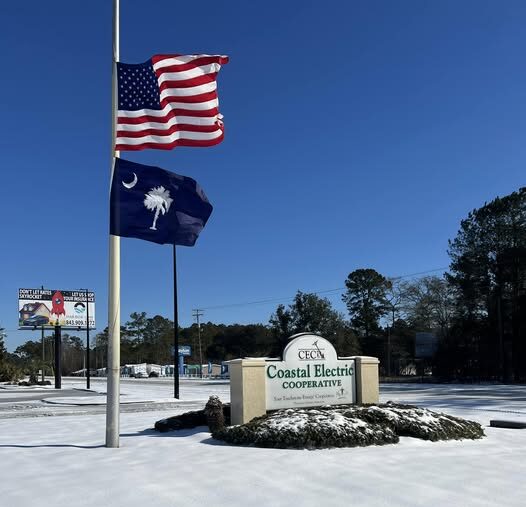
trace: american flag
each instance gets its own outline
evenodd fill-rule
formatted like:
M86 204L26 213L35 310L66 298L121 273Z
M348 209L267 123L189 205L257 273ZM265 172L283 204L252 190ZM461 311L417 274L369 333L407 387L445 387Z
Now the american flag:
M221 142L224 136L222 117L218 109L216 78L222 64L228 63L228 56L202 55L156 55L143 64L131 64L117 63L118 91L118 111L115 149L121 151L141 150L146 148L161 149L171 149L177 146L194 146L203 147L212 146Z

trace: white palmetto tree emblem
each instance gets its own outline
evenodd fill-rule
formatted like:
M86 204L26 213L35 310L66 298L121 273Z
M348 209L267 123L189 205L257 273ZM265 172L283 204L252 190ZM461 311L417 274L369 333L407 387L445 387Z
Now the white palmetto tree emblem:
M152 188L146 195L145 193L144 206L149 210L155 212L153 223L150 229L157 230L156 225L159 214L163 214L167 213L173 201L170 197L170 192L162 186Z

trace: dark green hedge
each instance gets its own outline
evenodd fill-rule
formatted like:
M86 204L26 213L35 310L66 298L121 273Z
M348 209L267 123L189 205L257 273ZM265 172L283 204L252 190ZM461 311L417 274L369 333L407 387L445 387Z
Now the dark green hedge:
M318 409L288 409L274 412L264 416L256 418L244 425L226 427L222 430L212 433L213 437L230 443L243 445L252 444L259 447L290 448L350 447L358 446L379 445L398 442L399 438L389 426L350 419L328 410Z
M255 419L243 425L226 427L213 433L214 438L238 445L254 445L259 447L300 448L349 447L397 443L400 436L408 436L433 441L455 439L475 439L484 436L483 429L478 423L411 406L391 404L359 406L352 405L342 406L322 407L310 409L290 409L276 411Z
M391 426L399 436L407 436L431 441L463 439L476 439L484 437L484 432L480 424L475 422L413 406L388 403L383 405L373 405L355 408L355 416L365 421L377 424L385 424Z
M347 447L392 444L398 442L400 436L417 438L432 441L458 439L476 439L484 437L484 431L478 423L413 406L389 403L377 405L350 405L330 406L301 409L289 409L270 412L243 425L230 426L230 404L225 404L222 408L226 426L213 430L212 437L233 444L280 448L310 448ZM201 410L182 414L155 422L155 429L162 432L208 425L205 410ZM213 421L217 427L217 413Z
M156 431L163 432L194 428L198 426L207 426L207 419L204 408L203 410L188 412L157 421L154 427ZM225 424L230 424L230 404L223 404L223 411Z

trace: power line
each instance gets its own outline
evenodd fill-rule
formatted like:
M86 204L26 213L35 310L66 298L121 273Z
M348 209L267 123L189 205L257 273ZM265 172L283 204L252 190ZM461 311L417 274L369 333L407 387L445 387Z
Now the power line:
M398 279L411 277L415 277L417 276L435 272L444 270L448 269L449 266L445 266L447 267L443 267L425 271L394 277L390 277L388 278L394 279Z
M270 298L260 300L243 302L220 305L215 305L206 307L202 307L196 310L192 310L199 312L203 310L214 310L238 307L264 305L274 303L282 303L292 301L294 300L295 296L286 296L282 297ZM387 277L388 279L393 280L416 277L448 269L449 266L429 270L407 274ZM323 294L330 295L345 290L347 287L338 287L338 288L318 290L309 293L318 295ZM5 332L22 331L18 329L4 329ZM197 315L193 315L194 319Z
M245 306L260 305L275 303L286 302L294 300L295 296L287 296L289 297L272 298L260 300L244 302L210 306L206 307L201 307L202 310L213 310ZM442 267L429 270L408 274L390 277L386 278L393 280L415 277L444 270L449 267ZM327 289L310 292L309 293L318 295L323 294L329 294L342 291L346 289L346 287L340 287L332 289Z

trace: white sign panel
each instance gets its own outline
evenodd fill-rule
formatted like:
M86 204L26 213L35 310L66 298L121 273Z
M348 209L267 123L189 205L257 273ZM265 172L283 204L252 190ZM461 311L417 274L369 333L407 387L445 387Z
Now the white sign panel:
M57 290L39 289L19 289L18 305L19 313L19 329L49 328L59 325L67 329L87 328L87 316L89 312L89 325L90 329L95 329L95 296L93 292Z
M436 354L438 347L438 341L436 335L432 333L424 332L417 332L415 338L415 358L432 358Z
M276 361L268 360L265 368L266 384L266 406L267 410L286 408L355 403L355 367L353 359L339 359L333 346L329 341L319 336L308 333L302 333L293 337L283 352L283 361Z

